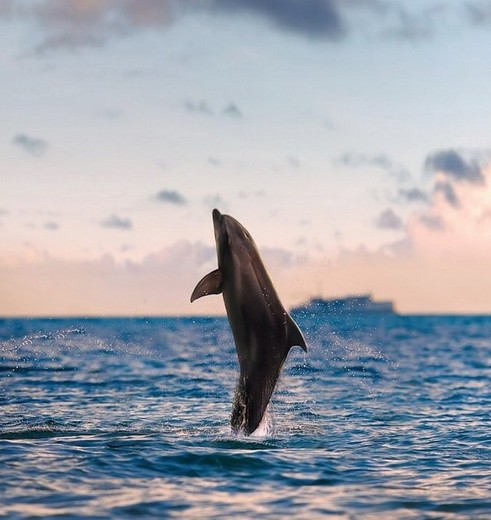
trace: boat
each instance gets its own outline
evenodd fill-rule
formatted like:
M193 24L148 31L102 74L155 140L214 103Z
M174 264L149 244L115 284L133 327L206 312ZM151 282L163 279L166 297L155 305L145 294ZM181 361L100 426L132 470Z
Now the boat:
M319 297L315 297L304 303L291 309L292 315L303 316L311 316L331 314L332 315L355 315L374 314L381 315L396 314L394 303L388 300L384 301L373 301L371 294L366 294L330 299L326 299Z

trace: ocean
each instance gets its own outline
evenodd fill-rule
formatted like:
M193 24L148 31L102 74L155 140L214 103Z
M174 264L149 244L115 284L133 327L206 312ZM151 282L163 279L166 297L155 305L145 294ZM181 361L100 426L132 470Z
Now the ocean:
M226 318L42 319L0 319L0 516L8 518L347 518L491 518L491 317L387 316L304 317L298 321L309 345L308 355L296 348L291 351L269 409L266 428L256 437L233 436L229 426L233 395L238 369L233 339Z

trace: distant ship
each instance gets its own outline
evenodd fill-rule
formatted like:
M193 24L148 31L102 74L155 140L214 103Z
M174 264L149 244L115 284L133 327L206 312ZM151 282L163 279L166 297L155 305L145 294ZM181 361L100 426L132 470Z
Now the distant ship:
M327 314L336 315L352 315L375 314L396 314L395 308L392 301L374 301L369 293L368 295L349 296L341 298L331 299L325 299L318 297L313 298L307 302L297 307L291 308L291 313L298 316L313 315L323 315Z

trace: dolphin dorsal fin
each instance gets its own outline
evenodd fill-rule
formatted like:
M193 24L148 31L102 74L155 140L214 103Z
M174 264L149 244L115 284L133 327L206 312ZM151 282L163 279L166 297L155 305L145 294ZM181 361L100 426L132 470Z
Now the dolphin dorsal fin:
M300 346L307 353L307 346L303 335L298 326L288 313L286 315L287 342L287 346L290 348L294 346Z
M198 283L193 291L190 301L192 302L201 297L211 294L220 294L222 291L222 275L220 270L216 269L203 277Z

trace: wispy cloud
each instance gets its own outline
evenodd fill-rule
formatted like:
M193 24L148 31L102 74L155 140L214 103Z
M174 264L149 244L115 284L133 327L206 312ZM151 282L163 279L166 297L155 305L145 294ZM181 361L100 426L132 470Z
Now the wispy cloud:
M0 285L4 294L15 294L15 298L0 298L0 314L87 315L115 314L132 315L202 313L205 308L207 315L212 308L214 313L224 314L223 300L219 297L202 299L191 306L189 299L193 288L202 276L217 266L216 248L199 242L180 241L147 256L140 261L116 262L110 254L94 260L64 260L39 251L34 257L17 262L11 266L4 264L0 255ZM266 247L262 249L263 257L273 277L279 281L284 273L304 264L304 258L286 250ZM67 278L73 281L68 290L64 282ZM101 280L104 280L104 290L101 291ZM45 297L48 290L50 297L48 302Z
M448 204L449 204L455 208L458 208L460 205L458 197L455 190L453 186L450 182L446 182L440 181L435 184L434 193L441 193Z
M469 1L465 3L466 14L472 23L476 25L487 26L485 25L491 24L491 0L479 0L477 1Z
M138 30L158 29L169 25L179 10L179 2L172 0L127 0L123 1L115 0L87 1L75 0L47 0L43 2L33 2L31 6L26 3L20 13L37 21L43 31L43 38L37 48L38 53L55 48L74 48L82 46L100 46L114 36L124 36Z
M45 153L48 147L47 142L39 138L33 137L26 134L18 134L13 137L12 143L22 149L27 153L33 156L39 156Z
M189 299L192 289L201 276L216 265L216 248L197 243L179 242L147 257L140 262L117 263L110 254L95 260L63 260L44 253L31 261L17 262L14 266L0 269L0 284L4 294L16 294L15 298L0 300L0 314L32 314L55 315L64 314L81 315L120 314L127 315L192 313L198 306L190 306ZM223 303L216 297L217 310L223 313ZM74 280L71 288L67 291L65 279ZM101 279L106 282L101 292ZM50 299L44 298L49 291Z
M433 231L442 231L446 228L443 220L441 216L429 213L430 214L426 214L420 215L418 219L420 223L427 228Z
M13 13L14 8L14 4L13 0L2 0L2 2L0 2L0 16L4 16L6 17Z
M188 99L184 101L183 106L189 113L194 114L211 116L220 115L232 118L239 119L243 118L243 112L237 104L233 102L226 104L221 110L213 107L208 101L203 99L195 100Z
M424 7L414 7L410 9L398 2L387 0L254 0L215 0L209 4L211 8L227 14L255 16L280 30L313 39L336 41L341 41L352 33L363 31L382 38L403 41L417 41L427 39L433 36L440 22L451 9L440 1L428 1Z
M222 161L219 159L215 157L209 157L207 160L208 164L209 164L215 167L218 167L222 165Z
M238 192L238 197L241 199L257 198L261 198L265 197L266 193L264 190L246 191L243 190Z
M407 202L423 202L425 203L429 201L429 198L426 192L418 188L399 188L397 198L400 200Z
M100 224L102 227L109 228L124 230L131 230L133 227L132 219L121 217L115 214L112 214L107 218L101 221Z
M346 28L338 8L339 2L332 0L215 0L211 5L215 9L225 13L238 15L247 14L259 17L269 22L280 29L312 37L334 39L338 39L344 35Z
M300 168L301 164L300 160L295 156L291 155L287 157L287 162L289 166L295 169L296 169Z
M239 119L243 117L242 111L240 109L235 103L231 103L224 107L222 113L225 115L230 117Z
M428 2L424 9L418 10L410 11L399 3L379 2L379 12L384 15L385 21L381 33L383 38L386 38L405 41L415 41L428 39L433 36L438 25L449 10L448 7L440 2Z
M213 111L206 100L201 100L195 101L191 100L187 100L184 102L184 106L188 112L193 113L209 115L213 115Z
M346 152L337 159L336 160L337 163L347 166L355 167L368 166L374 166L379 168L386 169L391 166L392 162L387 155L383 154L369 155L360 153L352 152Z
M40 38L35 50L39 53L61 48L72 49L88 46L102 46L112 39L124 37L138 32L151 30L158 31L164 30L187 13L206 13L211 16L219 15L229 20L246 18L256 20L281 32L316 40L337 42L358 31L400 40L414 40L430 37L438 26L438 22L449 8L436 0L429 1L424 8L407 9L401 3L390 0L210 0L199 2L192 0L44 0L36 2L3 0L0 4L0 17L15 16L36 24ZM467 2L467 13L469 18L476 22L488 14L489 8L486 1Z
M184 206L187 202L186 198L179 192L174 190L167 190L165 189L160 191L156 194L154 198L159 202L168 204L172 204L180 206Z
M204 205L208 207L209 208L220 208L224 209L228 206L222 196L218 194L213 194L215 195L210 195L205 197L203 201Z
M334 165L339 165L354 168L375 168L385 172L399 180L405 180L410 177L410 172L405 167L391 159L388 155L382 153L370 155L368 154L352 152L347 152L334 160Z
M123 111L119 109L113 108L108 108L98 112L97 115L102 118L111 119L118 119L122 117L123 115Z
M411 241L415 248L436 251L440 256L449 252L463 256L473 255L478 257L481 251L483 255L491 255L491 229L487 215L491 214L491 164L480 169L480 176L477 182L474 171L469 175L459 160L449 164L444 165L451 173L440 173L436 181L429 205L424 211L417 211L410 215L408 221L408 233ZM455 174L459 180L454 182Z
M57 231L59 228L60 227L58 223L53 221L49 221L44 224L45 229L52 231Z
M400 216L395 213L393 209L387 208L377 217L376 222L377 227L383 229L398 230L403 228L403 222Z

